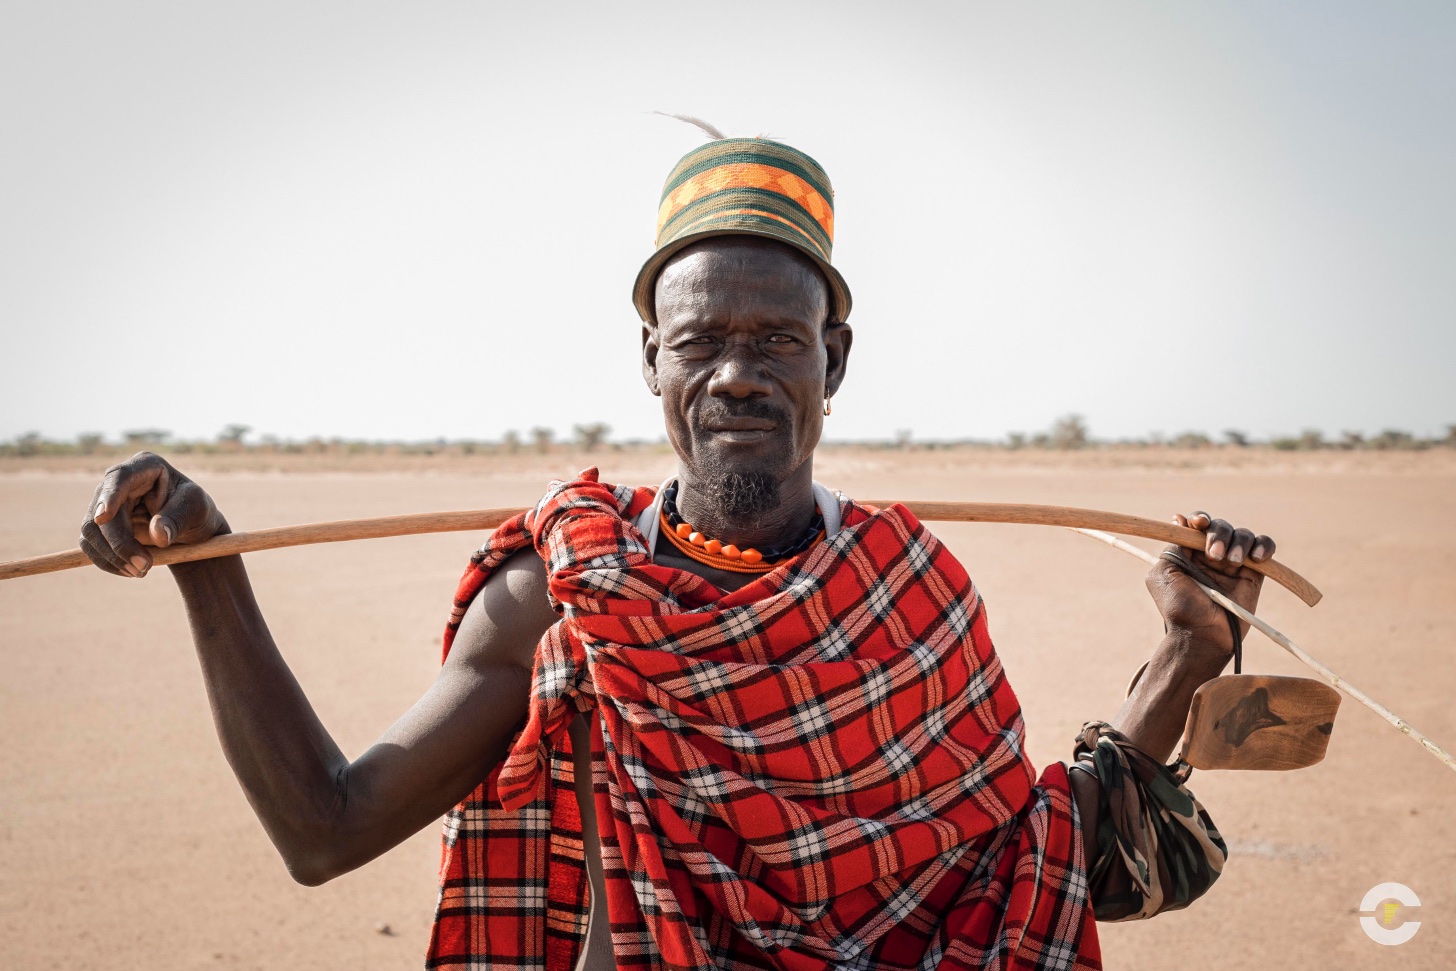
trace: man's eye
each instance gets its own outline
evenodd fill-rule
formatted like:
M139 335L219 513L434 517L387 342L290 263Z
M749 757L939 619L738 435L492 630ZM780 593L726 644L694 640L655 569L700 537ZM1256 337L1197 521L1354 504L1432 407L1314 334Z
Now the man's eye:
M715 342L713 337L705 335L700 335L688 339L685 343L692 345L706 345Z
M783 344L796 343L796 339L789 335L785 334L776 334L767 339L772 343Z

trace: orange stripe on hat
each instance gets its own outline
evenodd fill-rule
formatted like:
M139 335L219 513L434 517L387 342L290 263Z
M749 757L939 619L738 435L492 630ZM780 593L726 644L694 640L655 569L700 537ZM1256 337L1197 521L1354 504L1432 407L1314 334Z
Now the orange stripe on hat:
M815 188L799 177L782 169L759 163L729 163L703 172L680 185L662 201L659 210L657 228L660 246L662 228L676 215L695 201L713 193L736 188L762 189L779 194L803 206L832 242L833 234L833 207Z

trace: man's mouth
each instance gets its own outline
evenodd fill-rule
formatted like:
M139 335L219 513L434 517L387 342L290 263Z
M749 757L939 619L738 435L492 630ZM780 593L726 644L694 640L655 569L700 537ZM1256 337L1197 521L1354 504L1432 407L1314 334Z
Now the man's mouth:
M778 428L777 423L763 418L744 416L742 417L723 417L715 418L705 423L704 427L717 441L738 444L748 444L760 442L771 437Z
M713 420L707 423L708 430L716 433L727 432L760 431L770 431L777 427L774 422L759 418L742 417L744 418L722 418Z
M769 429L721 429L712 431L713 437L720 442L731 444L753 444L763 442L773 437L773 432Z

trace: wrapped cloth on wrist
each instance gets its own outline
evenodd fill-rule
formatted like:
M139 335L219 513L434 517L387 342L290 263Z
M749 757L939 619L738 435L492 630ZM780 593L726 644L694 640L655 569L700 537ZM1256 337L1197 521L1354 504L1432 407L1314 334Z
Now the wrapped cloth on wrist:
M1099 816L1095 853L1088 847L1088 873L1096 919L1103 921L1144 919L1168 910L1182 909L1205 892L1219 875L1227 858L1227 847L1205 809L1184 785L1192 769L1184 763L1167 766L1146 754L1105 721L1087 721L1078 735L1070 767L1091 773L1099 780Z

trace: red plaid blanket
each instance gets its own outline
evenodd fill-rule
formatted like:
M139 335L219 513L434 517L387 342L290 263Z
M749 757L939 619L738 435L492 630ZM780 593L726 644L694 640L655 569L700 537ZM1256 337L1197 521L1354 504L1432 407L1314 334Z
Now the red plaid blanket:
M534 510L502 526L474 558L461 583L445 641L446 652L464 611L493 569L514 552L533 544L548 565L551 594L564 616L538 644L529 717L504 764L447 817L438 908L428 956L428 967L571 969L585 934L588 892L567 729L576 712L597 708L603 729L593 740L594 787L616 960L619 967L845 969L1099 968L1100 958L1077 815L1062 762L1051 764L1037 781L1024 750L1021 710L988 636L983 603L960 563L900 505L877 512L845 500L841 532L792 563L727 594L692 574L654 564L631 518L652 501L652 490L605 486L590 469L576 482L555 484Z

